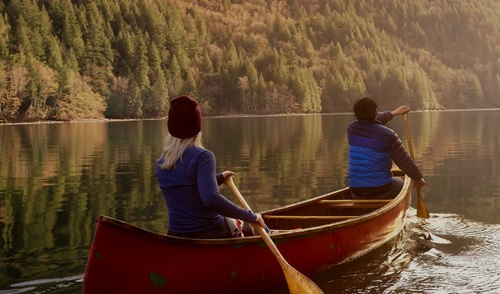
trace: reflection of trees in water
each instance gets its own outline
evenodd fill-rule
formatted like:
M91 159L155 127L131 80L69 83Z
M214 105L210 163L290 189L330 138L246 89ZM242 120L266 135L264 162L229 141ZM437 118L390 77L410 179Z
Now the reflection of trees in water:
M218 120L211 120L204 134L204 140L206 147L214 151L217 157L217 165L220 170L232 169L237 173L235 180L243 195L247 195L252 207L256 210L263 210L288 204L327 192L344 186L345 169L347 161L347 140L345 131L350 118L345 117L322 115L232 118ZM223 189L225 195L231 198L229 190ZM336 123L341 118L346 122ZM227 141L227 133L232 137Z
M0 266L0 287L6 286L7 281L26 280L36 275L46 278L66 276L65 272L79 274L83 272L94 231L95 218L99 214L106 214L155 231L166 231L167 211L154 174L154 161L158 158L166 131L166 120L136 121L16 125L0 127L1 146L0 152L0 253L4 262ZM216 154L218 172L228 169L236 171L236 184L254 209L259 211L306 199L344 186L347 172L347 145L346 128L353 115L306 115L298 116L203 118L203 138L206 147ZM500 138L497 128L498 111L470 112L418 112L409 114L416 159L427 180L427 185L422 191L431 214L443 211L460 213L474 219L499 224L498 207L499 184L497 180L500 162L494 161ZM406 143L403 120L397 117L389 124ZM224 195L232 199L232 193L224 186L220 186Z
M67 274L66 270L81 274L85 266L88 251L93 235L96 216L101 213L118 216L125 220L137 218L139 224L154 217L165 228L164 217L157 218L158 213L165 215L163 201L154 196L154 174L150 167L152 155L151 150L157 150L156 146L151 146L152 138L156 138L158 128L147 127L151 122L146 122L37 124L7 126L0 128L3 141L10 144L3 144L0 150L2 161L0 172L0 232L0 253L5 262L0 268L0 272L8 272L6 279L0 278L1 284L27 278L42 271L47 273L44 277L60 277Z
M415 148L417 164L423 168L425 177L434 179L422 192L428 195L426 199L432 213L432 206L440 207L441 211L454 212L473 217L473 219L496 223L500 222L497 212L499 208L500 185L497 180L500 167L500 162L495 159L500 142L500 137L497 126L500 111L478 111L432 112L415 114L414 127L412 128L418 136L418 144Z

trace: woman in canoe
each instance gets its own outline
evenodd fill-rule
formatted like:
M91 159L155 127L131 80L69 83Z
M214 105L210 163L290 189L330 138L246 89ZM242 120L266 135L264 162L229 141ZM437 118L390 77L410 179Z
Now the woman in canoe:
M156 165L156 177L165 199L168 211L168 235L190 238L211 239L236 237L241 235L241 220L245 222L256 222L265 227L264 221L260 215L244 209L236 205L219 193L218 185L223 184L227 177L235 175L231 170L216 175L216 162L214 154L203 147L201 139L201 112L196 101L187 96L180 96L171 101L167 120L168 132L165 140L162 154Z

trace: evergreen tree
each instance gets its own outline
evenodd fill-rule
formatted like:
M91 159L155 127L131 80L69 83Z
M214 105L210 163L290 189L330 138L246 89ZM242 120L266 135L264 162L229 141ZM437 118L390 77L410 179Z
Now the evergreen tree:
M164 114L168 105L168 93L167 84L164 72L161 66L161 58L157 48L154 42L150 42L148 53L149 70L148 77L150 84L143 97L143 102L142 111L145 116L158 116Z
M46 40L45 51L46 61L49 66L59 71L63 68L64 62L63 64L63 59L57 38L51 36Z
M79 67L78 66L78 61L76 55L73 50L73 48L70 48L68 52L64 55L65 57L63 60L66 67L74 71L77 71Z
M184 86L183 93L194 97L198 97L198 93L195 79L194 79L192 74L189 72L188 72Z
M168 18L166 18L166 27L165 34L166 32L165 48L168 50L170 58L167 62L167 67L171 67L174 61L173 56L177 56L177 61L180 66L179 60L179 56L181 56L181 50L185 40L186 40L185 34L187 34L183 28L182 20L180 16L181 12L180 13L178 6L172 5L169 0L159 11L164 15L168 15ZM183 70L186 68L180 68Z
M17 44L15 44L19 47L17 47L20 52L27 52L31 53L31 44L27 31L28 29L23 17L21 16L20 16L17 23L15 31L15 35L14 40Z
M319 88L313 76L312 71L300 69L293 75L291 84L294 95L298 99L297 103L298 102L303 112L321 112L321 98Z
M112 82L110 94L107 101L107 108L105 113L106 117L113 118L120 118L127 117L128 113L126 113L127 102L128 98L128 94L129 80L123 77L114 77Z
M141 89L137 83L133 79L129 85L127 91L126 101L125 105L124 114L126 118L141 118L143 114L142 112L143 104L142 93Z
M133 79L136 83L139 89L147 88L150 84L148 74L150 70L148 62L148 50L146 46L146 42L144 39L142 33L135 36L134 54L133 52L132 68L134 69L132 73Z
M4 17L1 13L0 16L0 60L6 60L9 56L9 50L8 45L10 42L9 37L10 31L10 27L6 21L5 21Z
M186 51L182 48L180 48L179 51L178 55L176 55L176 57L178 62L179 68L183 77L186 76L189 71L190 67L190 60L186 53Z
M259 102L260 110L266 110L270 107L269 106L265 104L266 98L265 100L265 96L267 92L267 86L263 76L261 72L259 75L258 82L255 93Z
M114 62L114 70L115 76L127 76L131 74L131 63L134 59L134 55L133 53L134 47L131 34L127 32L119 32L116 43L115 47L117 56Z
M290 41L292 37L287 25L286 21L282 15L278 13L275 13L273 22L272 27L272 35L270 35L270 39L273 39L277 41L289 42Z
M176 56L174 56L171 67L169 69L169 73L168 71L167 77L169 93L172 93L173 96L177 96L181 94L181 92L183 85L183 80L182 80L180 68Z
M88 62L96 65L100 67L105 67L109 66L110 62L113 58L113 54L110 41L107 37L105 33L105 23L95 4L89 4L87 8L87 13L88 25L86 35L86 55Z
M204 53L206 54L204 54L201 68L202 72L209 73L213 73L214 71L214 67L212 62L207 52Z
M231 41L230 40L225 50L225 55L224 53L225 59L225 65L227 65L228 69L229 70L233 70L240 66L240 59L235 46L233 42Z
M105 23L95 3L91 3L86 6L86 16L88 24L85 36L86 47L85 54L86 60L85 75L91 77L90 83L94 91L105 97L109 95L110 91L109 87L112 80L113 75L111 66L113 58L113 53L109 39L105 36Z
M59 27L55 27L55 30L61 32L60 38L62 43L68 50L71 49L76 58L79 62L83 64L84 60L85 44L84 44L82 31L77 18L76 13L72 4L70 0L61 0L60 7L54 8L54 12L58 18L62 19L61 23Z

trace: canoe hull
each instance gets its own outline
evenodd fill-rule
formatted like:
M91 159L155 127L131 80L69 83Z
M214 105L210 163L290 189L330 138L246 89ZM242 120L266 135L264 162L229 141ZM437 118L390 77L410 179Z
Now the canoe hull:
M256 293L260 293L287 285L280 265L260 237L217 240L199 240L179 238L153 233L108 217L100 216L94 238L84 279L84 293ZM406 180L406 191L382 210L353 219L272 236L279 250L290 265L302 273L309 276L358 257L378 247L397 235L403 227L407 209L411 200L408 178Z

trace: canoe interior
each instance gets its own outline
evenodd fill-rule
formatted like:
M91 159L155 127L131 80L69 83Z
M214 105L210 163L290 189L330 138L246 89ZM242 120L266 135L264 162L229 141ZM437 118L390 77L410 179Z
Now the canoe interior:
M271 230L280 231L286 231L310 228L353 219L373 212L390 203L390 200L353 200L350 193L350 189L347 188L317 197L299 204L295 204L281 208L262 212L266 223ZM394 175L404 177L401 171L393 171Z

